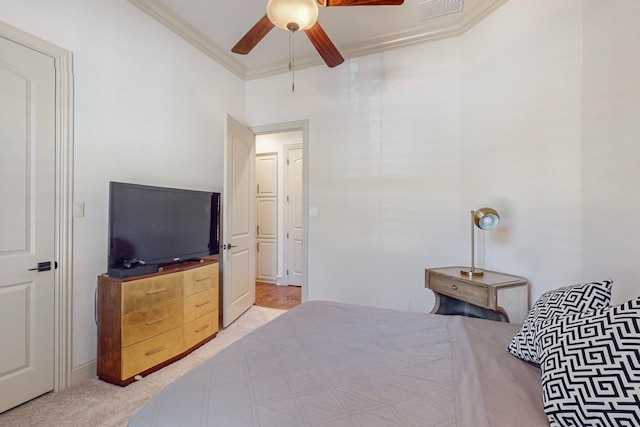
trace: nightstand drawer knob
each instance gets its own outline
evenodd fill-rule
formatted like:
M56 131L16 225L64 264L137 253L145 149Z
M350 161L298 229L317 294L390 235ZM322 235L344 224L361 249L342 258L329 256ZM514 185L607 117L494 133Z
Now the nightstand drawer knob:
M459 289L458 288L457 285L452 285L452 289L455 290Z

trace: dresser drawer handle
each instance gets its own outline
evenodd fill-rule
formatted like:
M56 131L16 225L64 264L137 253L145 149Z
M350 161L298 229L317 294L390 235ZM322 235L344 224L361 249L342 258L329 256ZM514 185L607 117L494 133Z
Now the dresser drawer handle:
M206 301L206 302L200 304L196 304L196 308L199 308L206 305L210 303L210 301Z
M150 356L154 354L158 353L167 349L167 348L168 347L164 346L162 347L161 347L151 351L144 353L148 356Z
M167 319L167 317L164 317L159 319L151 321L145 323L146 325L150 325L154 324L159 323Z
M166 287L165 289L161 289L149 291L146 291L146 295L158 294L159 293L165 292L167 291Z
M203 277L205 278L196 279L196 282L200 282L210 280L210 277Z
M458 289L457 285L453 285L452 288L453 290L457 290Z
M209 325L205 325L204 327L198 329L197 328L195 332L198 333L199 333L207 329L208 327L209 329Z

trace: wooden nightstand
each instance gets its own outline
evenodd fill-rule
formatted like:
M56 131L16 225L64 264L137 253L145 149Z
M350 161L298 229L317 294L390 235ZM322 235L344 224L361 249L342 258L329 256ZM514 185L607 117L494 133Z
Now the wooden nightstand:
M425 269L425 287L435 292L436 299L432 313L445 314L457 314L505 321L513 323L522 323L528 314L529 308L529 297L528 282L525 278L497 272L485 270L483 276L471 277L460 272L462 267L445 267L439 268Z

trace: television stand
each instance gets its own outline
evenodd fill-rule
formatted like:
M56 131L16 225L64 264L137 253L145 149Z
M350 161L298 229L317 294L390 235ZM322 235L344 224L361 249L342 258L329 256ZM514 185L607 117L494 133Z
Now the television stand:
M219 329L218 318L219 266L217 260L203 259L164 266L154 273L135 277L117 278L104 275L98 277L97 313L98 317L98 352L97 371L99 379L121 386L125 386L183 357L215 337Z

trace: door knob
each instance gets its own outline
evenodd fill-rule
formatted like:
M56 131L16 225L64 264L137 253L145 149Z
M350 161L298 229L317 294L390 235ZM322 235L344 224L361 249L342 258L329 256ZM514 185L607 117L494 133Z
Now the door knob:
M39 271L37 272L50 271L51 269L51 262L39 262L37 267L35 268L28 269L28 271ZM57 264L56 262L56 266L57 268Z

